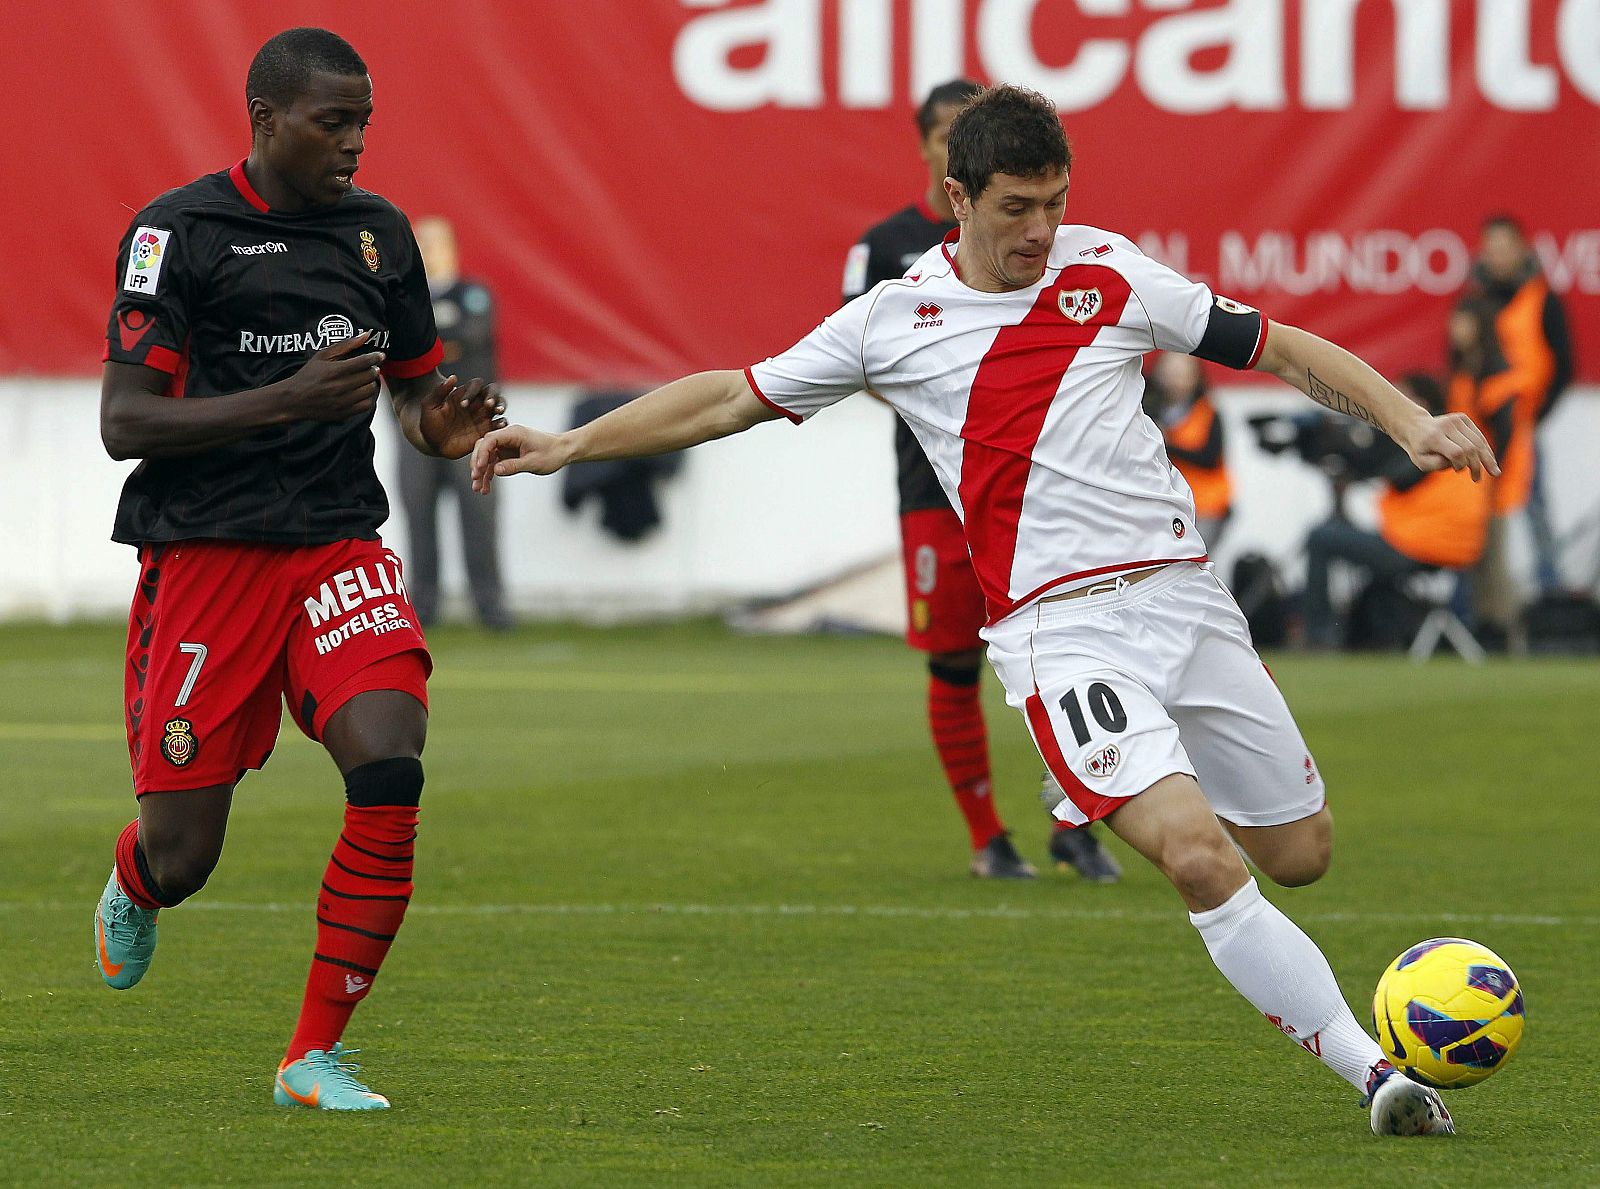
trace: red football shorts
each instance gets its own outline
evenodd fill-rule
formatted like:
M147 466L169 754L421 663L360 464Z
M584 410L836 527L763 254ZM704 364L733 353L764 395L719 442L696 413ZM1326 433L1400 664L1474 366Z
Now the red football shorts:
M907 642L911 647L929 653L956 652L983 648L979 633L987 618L986 605L975 575L959 518L950 508L916 510L901 515L901 528L908 616Z
M216 540L189 540L141 547L141 574L130 613L125 684L125 715L136 794L233 784L248 770L262 767L275 744L284 700L304 734L318 739L330 715L356 694L377 689L409 692L426 707L431 660L404 584L400 560L379 541L350 540L305 547Z

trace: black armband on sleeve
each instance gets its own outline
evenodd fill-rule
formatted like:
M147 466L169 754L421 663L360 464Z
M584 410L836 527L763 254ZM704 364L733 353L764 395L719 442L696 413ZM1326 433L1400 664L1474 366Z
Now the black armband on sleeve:
M1259 311L1216 294L1209 315L1207 326L1200 342L1191 355L1238 370L1249 370L1259 359L1266 339L1267 319Z

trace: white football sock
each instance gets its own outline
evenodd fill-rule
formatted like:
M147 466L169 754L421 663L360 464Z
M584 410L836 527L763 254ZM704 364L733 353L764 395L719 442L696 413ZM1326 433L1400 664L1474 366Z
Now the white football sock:
M1370 1068L1384 1057L1381 1050L1356 1021L1342 995L1327 960L1309 937L1262 896L1253 878L1222 905L1212 910L1189 914L1219 970L1245 998L1277 1027L1364 1093Z

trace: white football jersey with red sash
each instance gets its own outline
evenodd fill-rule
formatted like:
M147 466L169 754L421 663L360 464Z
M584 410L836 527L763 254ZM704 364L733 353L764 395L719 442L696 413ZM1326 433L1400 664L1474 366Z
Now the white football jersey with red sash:
M746 369L758 396L796 423L862 388L884 397L916 434L963 524L992 624L1048 593L1154 563L1204 559L1190 489L1166 457L1160 430L1142 413L1142 356L1155 349L1190 353L1240 369L1254 366L1266 337L1266 320L1256 311L1220 297L1141 253L1128 239L1097 228L1060 226L1041 281L1025 289L1003 293L980 292L961 281L954 262L958 232L921 258L903 279L883 282L843 307L787 352Z

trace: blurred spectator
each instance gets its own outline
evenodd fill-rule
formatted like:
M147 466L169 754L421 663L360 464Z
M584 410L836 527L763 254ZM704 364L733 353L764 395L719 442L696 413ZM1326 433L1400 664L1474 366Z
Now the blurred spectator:
M1330 563L1337 559L1366 571L1373 581L1391 582L1420 570L1434 568L1460 569L1474 565L1483 551L1492 497L1488 483L1474 483L1470 473L1448 470L1420 473L1401 449L1384 439L1388 446L1374 461L1374 468L1386 486L1378 501L1378 530L1366 530L1336 516L1312 531L1307 542L1307 581L1303 604L1307 641L1312 647L1335 648L1344 642L1344 626L1332 605L1329 579ZM1413 373L1402 378L1396 385L1418 404L1435 414L1445 411L1446 394L1432 377Z
M1514 408L1514 428L1507 450L1512 465L1502 477L1496 495L1496 516L1503 516L1525 508L1537 555L1537 578L1541 591L1548 593L1560 585L1555 543L1540 481L1534 430L1573 378L1574 358L1564 307L1548 284L1518 221L1504 214L1491 217L1482 226L1479 256L1473 271L1473 284L1493 314L1493 327L1500 350L1511 370L1521 378Z
M1473 576L1473 608L1477 619L1490 621L1507 637L1514 635L1522 601L1509 570L1507 544L1507 517L1526 501L1532 465L1533 434L1527 422L1518 418L1519 396L1526 381L1523 373L1512 369L1504 357L1495 328L1496 306L1486 298L1477 295L1465 298L1453 309L1448 326L1450 370L1448 406L1451 411L1468 413L1479 426L1502 464L1502 476L1495 481L1491 499L1491 518L1483 554Z
M1144 409L1162 431L1168 457L1192 489L1196 511L1196 526L1210 549L1215 552L1231 508L1231 484L1225 461L1224 427L1208 394L1208 384L1201 360L1191 355L1163 351L1157 356L1147 379Z
M399 469L399 492L408 532L407 583L413 602L424 627L436 620L440 601L438 521L440 498L448 491L454 497L460 521L464 564L478 618L485 628L507 630L512 622L505 608L497 551L496 493L483 497L472 493L467 459L451 460L402 451ZM497 380L493 327L493 303L488 289L480 283L460 275L453 224L441 217L426 217L415 222L414 231L426 271L437 326L444 350L442 372Z

